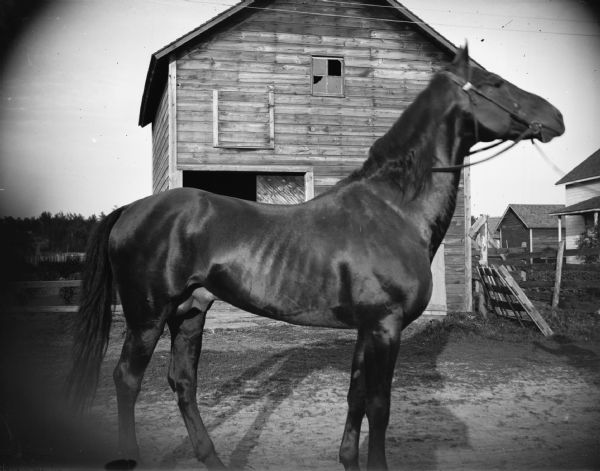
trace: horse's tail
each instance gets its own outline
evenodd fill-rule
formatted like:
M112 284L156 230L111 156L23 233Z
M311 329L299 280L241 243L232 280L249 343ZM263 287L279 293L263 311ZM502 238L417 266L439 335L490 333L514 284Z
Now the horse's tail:
M112 315L112 299L113 277L108 252L108 241L111 230L125 207L121 207L112 212L101 221L90 236L86 253L86 265L81 285L82 295L80 306L73 327L74 341L72 353L74 358L72 368L67 378L67 389L69 397L75 409L81 411L91 405L97 386L101 364L108 344Z

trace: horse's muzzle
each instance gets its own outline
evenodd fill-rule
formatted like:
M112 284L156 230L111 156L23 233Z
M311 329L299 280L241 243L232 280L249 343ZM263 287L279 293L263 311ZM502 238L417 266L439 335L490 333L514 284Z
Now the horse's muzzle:
M556 112L553 122L545 124L539 123L532 123L531 128L537 128L537 132L534 137L538 138L541 142L545 143L561 135L565 132L565 127L563 117L559 110L555 110Z

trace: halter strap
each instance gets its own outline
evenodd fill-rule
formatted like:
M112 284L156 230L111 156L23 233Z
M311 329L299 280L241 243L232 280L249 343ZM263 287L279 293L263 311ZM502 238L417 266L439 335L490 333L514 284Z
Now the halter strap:
M449 73L449 78L460 87L469 97L469 101L473 110L475 106L469 92L475 93L498 107L507 113L516 120L527 126L525 130L509 145L492 155L478 161L464 164L442 167L433 167L431 172L442 173L448 173L460 171L464 168L470 167L490 160L502 154L515 146L524 139L528 133L533 132L534 135L539 134L543 125L537 122L530 122L502 103L487 95L476 87L469 81L464 82L458 79L453 73ZM470 151L467 155L468 156L493 148L503 143L503 140L474 151ZM477 142L478 128L477 123L475 120L475 133Z
M449 78L464 90L470 97L469 92L472 92L478 95L497 106L511 116L511 117L525 125L529 126L533 123L526 119L509 107L498 101L494 98L486 94L474 85L469 81L464 82L458 79L453 73L449 73ZM540 126L542 125L538 123Z

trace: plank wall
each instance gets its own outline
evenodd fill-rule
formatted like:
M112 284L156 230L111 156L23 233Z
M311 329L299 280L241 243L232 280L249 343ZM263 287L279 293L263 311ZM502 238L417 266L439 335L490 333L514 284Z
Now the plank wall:
M533 252L544 250L546 248L550 248L556 250L558 246L558 220L555 228L534 228L532 237L533 239ZM562 232L562 237L565 238L565 231L563 227Z
M155 119L152 124L152 152L153 156L152 175L152 181L153 193L157 193L168 189L168 146L169 140L168 131L167 94L166 87L161 98Z
M600 195L600 179L590 181L570 184L566 185L566 189L565 193L566 197L566 204L567 206L575 204Z
M191 45L177 56L177 165L180 170L201 169L203 164L258 166L298 166L314 168L315 196L327 189L362 164L373 141L387 130L426 85L434 72L448 63L452 58L410 24L389 21L402 19L391 9L312 1L276 0L253 4L268 10L248 9L242 19L219 27L196 45ZM246 92L274 92L274 116L275 136L273 149L244 150L213 147L213 89ZM465 295L464 193L461 185L456 213L446 239L446 260L448 309L462 309ZM311 91L311 72L312 56L331 56L344 58L344 97L312 96ZM387 2L373 0L372 5L390 6ZM379 19L354 19L346 16L355 16Z
M568 215L563 217L562 225L566 228L565 233L566 249L578 249L578 242L581 235L586 229L584 216L580 215ZM579 263L578 258L574 256L572 257L567 257L568 263Z
M522 222L516 215L511 208L506 214L501 224L502 244L502 248L520 248L524 242L529 250L529 244L530 238L529 231Z

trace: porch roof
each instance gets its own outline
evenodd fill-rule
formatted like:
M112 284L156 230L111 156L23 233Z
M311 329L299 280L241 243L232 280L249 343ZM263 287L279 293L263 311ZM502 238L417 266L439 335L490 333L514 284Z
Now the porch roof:
M596 196L587 200L565 207L559 211L553 212L549 214L556 216L584 214L596 212L600 212L600 196Z

